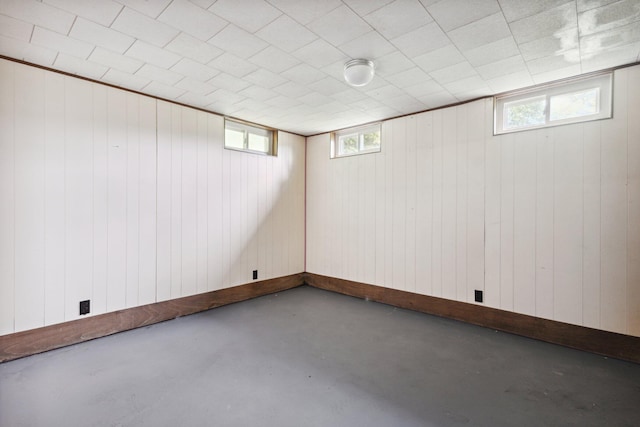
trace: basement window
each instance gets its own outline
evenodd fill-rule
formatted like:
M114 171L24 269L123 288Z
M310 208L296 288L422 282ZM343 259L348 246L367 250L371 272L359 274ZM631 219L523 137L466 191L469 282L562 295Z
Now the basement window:
M225 148L235 150L259 154L271 155L273 156L277 155L277 132L273 129L258 126L234 120L225 119L225 140L224 144Z
M339 157L343 157L362 154L380 152L381 150L381 123L346 129L331 133L331 158Z
M566 82L549 85L533 90L502 95L495 97L495 134L501 134L532 129L608 118L612 118L612 74L608 73L591 77L575 79Z

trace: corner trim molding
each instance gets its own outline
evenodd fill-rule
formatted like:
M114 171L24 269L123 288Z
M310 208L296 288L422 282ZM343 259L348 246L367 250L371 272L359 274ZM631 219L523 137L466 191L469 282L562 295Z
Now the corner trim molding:
M0 336L0 363L67 346L160 322L230 304L282 291L303 285L303 274L299 273L282 277L254 282L229 288L111 312L53 325Z
M560 322L488 307L484 306L429 296L310 273L305 273L304 278L306 285L351 296L387 304L397 307L435 315L543 341L605 356L624 360L640 364L640 337L632 336Z

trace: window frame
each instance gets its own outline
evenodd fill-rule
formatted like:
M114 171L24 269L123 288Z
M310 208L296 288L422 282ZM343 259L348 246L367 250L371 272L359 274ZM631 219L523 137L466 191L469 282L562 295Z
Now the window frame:
M596 120L608 119L613 117L613 72L605 72L546 85L528 90L505 93L494 97L494 135L498 135L557 126L574 123L578 123ZM575 94L587 91L594 88L598 88L598 101L599 109L597 113L555 120L551 120L551 99L558 96ZM543 124L511 128L504 128L504 109L505 105L543 97L546 101L544 115L546 120Z
M342 129L342 130L331 132L330 136L331 142L331 147L330 158L340 158L381 152L382 146L382 122L377 122L359 126ZM358 136L358 151L353 153L340 154L339 146L340 138L346 136L355 134ZM380 134L380 143L378 147L373 149L363 149L364 141L364 135L372 132L374 129Z
M277 156L278 131L272 128L225 117L224 120L224 148L230 150L254 154L272 156ZM269 150L265 152L265 151L250 149L249 146L249 135L257 135L262 137L267 136L269 140ZM243 148L227 145L227 129L235 131L243 131Z

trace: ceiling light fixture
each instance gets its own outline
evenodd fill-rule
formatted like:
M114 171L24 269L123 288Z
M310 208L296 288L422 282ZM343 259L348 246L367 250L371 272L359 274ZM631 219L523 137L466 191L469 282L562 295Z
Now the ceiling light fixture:
M374 62L364 59L354 59L345 63L344 68L344 77L347 83L352 86L359 87L367 85L373 79L375 72Z

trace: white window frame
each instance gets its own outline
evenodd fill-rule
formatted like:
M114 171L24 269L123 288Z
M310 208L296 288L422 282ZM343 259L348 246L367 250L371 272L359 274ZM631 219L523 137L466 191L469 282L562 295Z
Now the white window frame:
M494 97L494 134L496 135L575 123L612 118L612 101L613 72L605 73L547 85L530 90L506 93ZM585 91L598 88L598 98L599 112L592 114L556 120L550 120L550 106L551 98L561 95L568 95ZM545 122L542 124L505 129L504 116L505 105L538 97L546 99L545 113Z
M347 157L365 154L381 152L382 143L382 122L370 124L336 131L331 133L331 149L330 158L336 158ZM340 153L339 146L340 137L348 136L346 135L357 135L358 141L358 151L354 153ZM380 144L377 148L367 149L364 148L364 135L377 131L380 135Z
M270 128L248 123L233 119L225 118L225 137L224 148L230 150L246 152L254 154L276 156L277 154L277 130ZM269 147L268 151L255 150L249 149L249 136L251 134L269 138ZM244 141L243 142L243 148L227 145L226 136L227 129L243 132Z

